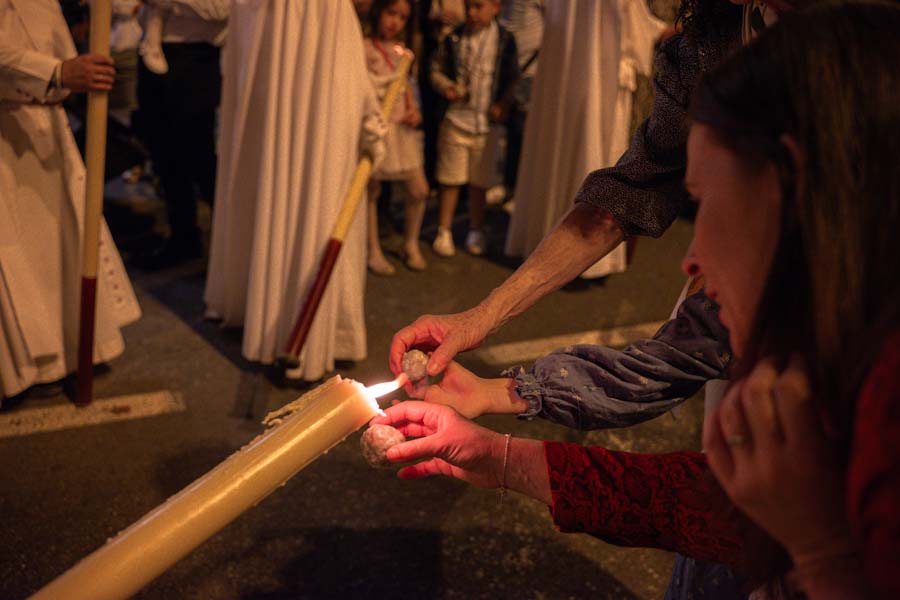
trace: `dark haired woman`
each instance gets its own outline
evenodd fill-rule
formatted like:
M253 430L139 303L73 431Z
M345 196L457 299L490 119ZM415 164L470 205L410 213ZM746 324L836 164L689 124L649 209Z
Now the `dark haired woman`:
M403 479L444 473L482 487L511 488L547 503L560 530L587 532L614 543L673 549L689 556L737 565L772 593L805 594L811 598L900 597L900 292L900 174L888 158L900 155L900 75L893 64L900 53L900 7L882 2L824 6L783 22L714 71L699 89L689 138L686 186L699 202L695 237L684 270L707 277L707 294L718 301L737 356L734 382L720 408L707 419L704 436L706 455L690 452L644 455L506 437L472 424L447 407L410 401L391 408L380 422L391 423L417 439L395 447L387 456L393 461L432 459L400 470Z

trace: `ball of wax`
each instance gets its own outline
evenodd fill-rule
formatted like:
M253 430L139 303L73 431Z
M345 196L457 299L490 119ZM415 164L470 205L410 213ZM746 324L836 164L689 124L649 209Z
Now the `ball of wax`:
M404 434L394 427L387 425L373 424L364 432L361 438L361 444L363 455L369 464L374 467L390 467L391 463L386 458L386 451L393 446L406 441Z
M402 370L409 378L411 382L416 382L426 376L426 367L429 359L427 355L420 350L414 349L407 352L403 355L401 364Z

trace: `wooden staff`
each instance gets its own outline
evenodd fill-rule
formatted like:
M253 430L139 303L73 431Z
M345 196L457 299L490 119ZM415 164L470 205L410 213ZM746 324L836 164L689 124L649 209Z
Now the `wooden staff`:
M357 166L349 189L345 195L341 209L320 263L319 269L311 289L301 309L290 336L286 342L284 353L276 362L279 367L285 369L297 368L300 364L299 357L339 255L345 237L361 199L365 192L373 167L372 157L366 153L361 158ZM382 102L381 111L385 121L389 121L395 101L404 88L413 57L410 52L404 52L396 69L397 78L390 85Z
M82 256L82 265L79 338L76 405L87 406L93 399L93 360L99 244L102 214L108 102L108 93L104 91L90 91L88 95L87 125L87 136L85 153L86 163L86 184ZM111 0L93 0L90 13L90 52L110 56Z

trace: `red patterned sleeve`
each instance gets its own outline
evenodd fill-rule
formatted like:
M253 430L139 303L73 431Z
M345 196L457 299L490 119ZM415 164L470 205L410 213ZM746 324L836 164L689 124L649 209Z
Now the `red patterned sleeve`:
M544 446L552 497L551 513L559 531L588 533L616 545L650 547L673 551L698 559L734 564L740 559L741 541L738 521L723 510L723 493L714 480L703 455L695 452L679 452L667 454L640 454L610 451L600 447L589 447L557 442L545 442Z
M847 504L851 526L861 545L866 579L877 598L900 598L900 334L896 334L884 345L878 361L867 377L857 402L853 445L849 467Z

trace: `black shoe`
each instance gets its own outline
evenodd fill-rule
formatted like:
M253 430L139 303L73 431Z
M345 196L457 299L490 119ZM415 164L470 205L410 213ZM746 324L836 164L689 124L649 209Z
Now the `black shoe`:
M204 256L203 244L200 240L189 242L176 242L168 239L161 247L152 252L137 256L131 261L136 267L150 271L160 270L178 265Z

